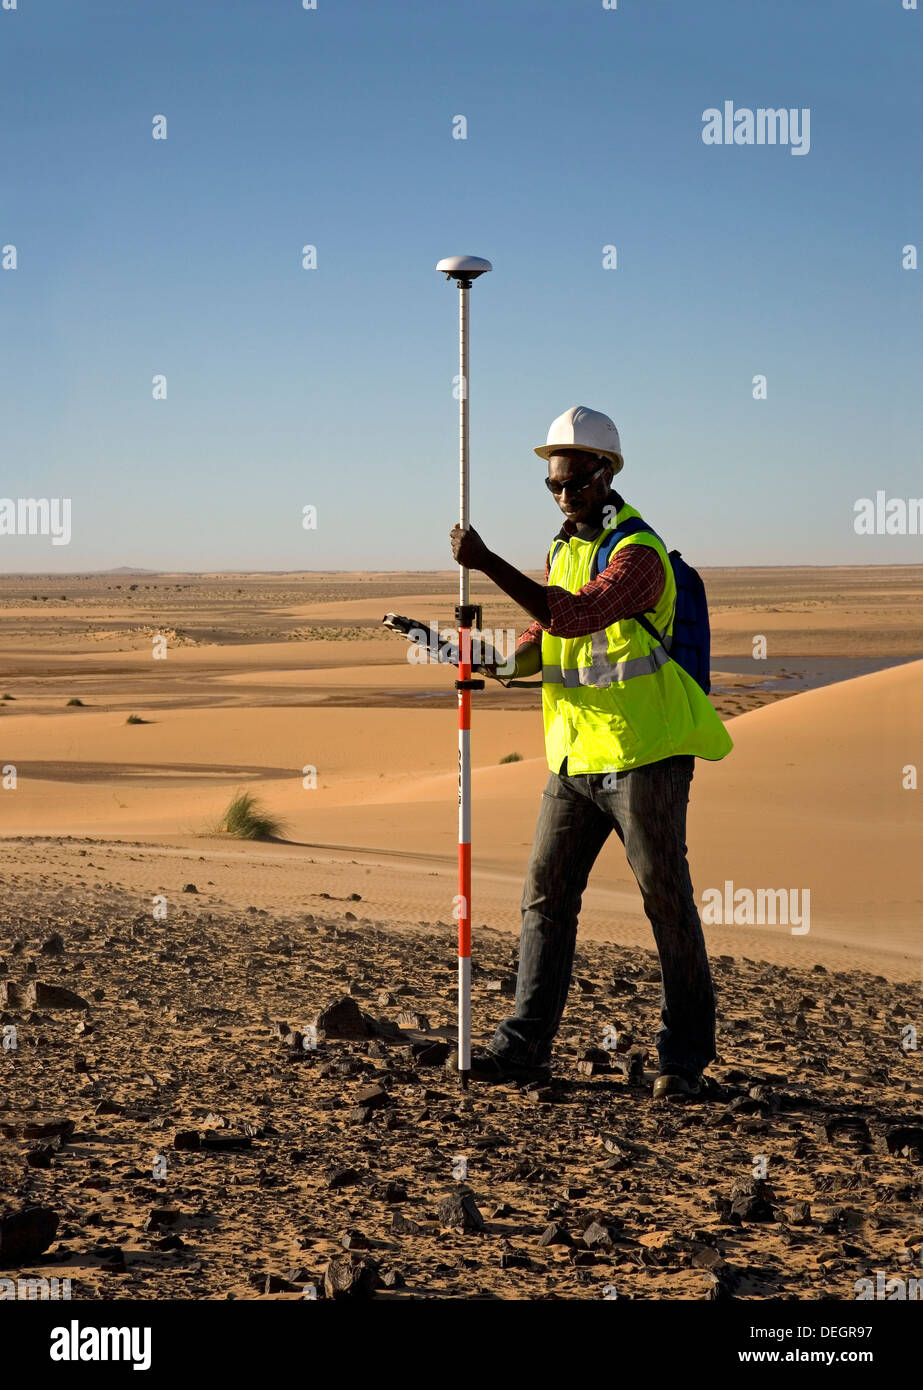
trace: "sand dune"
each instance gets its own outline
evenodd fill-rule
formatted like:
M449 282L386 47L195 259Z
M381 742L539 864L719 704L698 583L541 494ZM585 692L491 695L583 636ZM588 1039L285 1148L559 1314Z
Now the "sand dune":
M78 710L17 717L4 722L2 760L19 768L19 790L0 799L2 833L165 838L190 845L226 804L231 788L246 784L287 820L293 845L337 845L443 864L450 878L456 839L455 720L448 709L224 708L151 710L149 725L127 726L121 713ZM916 961L923 902L919 865L923 814L918 792L902 790L901 769L919 759L923 660L817 690L737 717L730 725L736 748L720 765L697 761L688 839L695 889L734 887L810 890L811 931L794 937L787 926L714 926L710 935L725 948L735 940L804 960L824 941L851 946L890 969ZM482 913L501 903L504 920L512 925L546 774L539 712L482 710L475 713L473 741L474 845ZM597 929L648 931L622 848L614 834L599 859L586 900ZM340 681L368 677L359 667L291 676ZM430 667L425 679L451 685L451 671ZM401 659L392 674L411 681L421 675ZM304 789L301 769L317 767L317 789ZM517 751L523 761L499 765L501 756ZM295 872L291 848L276 851ZM269 671L261 679L284 679L284 672Z

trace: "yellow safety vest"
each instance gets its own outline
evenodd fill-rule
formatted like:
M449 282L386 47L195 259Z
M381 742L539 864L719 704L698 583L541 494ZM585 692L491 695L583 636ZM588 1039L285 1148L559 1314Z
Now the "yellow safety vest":
M679 754L690 754L710 760L721 760L734 746L721 718L700 686L635 619L625 618L598 632L582 637L560 638L544 630L541 645L543 715L548 769L558 773L566 756L568 774L626 770ZM563 536L551 561L548 584L576 594L591 580L593 558L609 531L640 512L625 503L594 540ZM650 532L639 531L618 542L612 555L635 543L653 547L662 561L667 582L654 610L647 615L659 633L672 635L676 590L672 566L662 542Z

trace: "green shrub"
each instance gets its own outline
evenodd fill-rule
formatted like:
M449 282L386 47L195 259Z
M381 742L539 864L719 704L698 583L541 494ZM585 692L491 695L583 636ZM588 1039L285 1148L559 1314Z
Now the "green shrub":
M513 752L504 756L499 760L501 764L505 764L523 760L522 757L518 752Z
M76 697L71 697L67 702L67 706L83 707L83 701Z
M257 800L250 792L237 792L225 812L213 828L215 832L247 839L276 839L281 837L288 826L284 820L265 811Z

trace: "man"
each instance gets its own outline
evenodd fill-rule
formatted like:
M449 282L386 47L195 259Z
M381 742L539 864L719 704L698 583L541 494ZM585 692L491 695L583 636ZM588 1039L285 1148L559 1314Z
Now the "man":
M603 572L591 579L593 558L611 528L638 514L610 485L624 463L617 429L607 415L575 406L553 421L545 444L534 451L549 464L545 483L566 518L546 565L546 586L539 585L489 550L473 528L451 530L455 561L485 574L536 619L516 644L515 675L528 676L541 670L546 753L549 768L523 891L519 965L514 1014L500 1023L488 1049L473 1050L470 1077L486 1081L550 1081L552 1045L563 1015L570 982L582 894L600 850L614 828L623 844L653 930L661 967L661 1025L656 1039L661 1071L654 1084L653 1098L700 1095L707 1087L702 1072L715 1055L715 1007L712 980L686 857L686 812L695 756L717 761L731 751L732 741L705 692L633 615L643 613L664 637L672 633L676 588L671 563L659 538L641 529L618 541Z

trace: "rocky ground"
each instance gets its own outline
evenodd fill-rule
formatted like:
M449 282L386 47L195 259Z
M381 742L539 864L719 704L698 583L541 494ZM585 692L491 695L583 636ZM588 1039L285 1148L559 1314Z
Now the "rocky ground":
M714 1094L700 1102L651 1102L659 980L655 955L592 942L581 947L550 1088L460 1086L445 1064L455 1007L454 929L445 922L403 928L363 919L359 895L292 918L204 906L191 885L166 921L154 920L150 902L99 883L88 892L6 884L0 944L0 1260L3 1275L70 1277L74 1298L208 1299L317 1297L563 1299L851 1299L862 1276L923 1274L923 1183L919 1059L909 1027L919 1018L919 990L867 975L793 970L725 956L713 961L721 1021ZM511 1004L516 952L512 937L483 927L474 932L474 1039L485 1042Z

